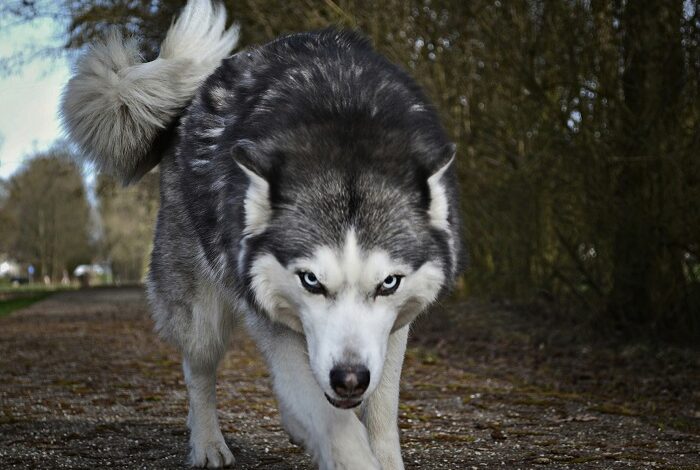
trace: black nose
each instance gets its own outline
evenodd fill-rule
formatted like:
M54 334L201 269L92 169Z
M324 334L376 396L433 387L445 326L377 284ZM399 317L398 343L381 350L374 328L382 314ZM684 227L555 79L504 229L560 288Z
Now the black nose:
M333 389L340 397L347 398L355 398L360 396L366 391L370 381L370 372L366 367L354 365L350 366L340 365L334 367L330 372L330 382Z

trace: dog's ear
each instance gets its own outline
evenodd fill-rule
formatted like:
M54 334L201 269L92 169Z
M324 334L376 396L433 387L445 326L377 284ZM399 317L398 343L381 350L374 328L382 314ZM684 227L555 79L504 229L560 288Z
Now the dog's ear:
M435 159L429 170L430 174L427 180L430 198L428 213L431 223L434 227L446 230L448 229L449 203L445 187L445 183L442 178L454 163L456 152L456 145L451 142L442 148L439 158Z
M267 179L268 167L267 160L262 152L258 148L258 147L254 142L247 140L238 140L231 150L231 154L237 165L247 173L251 172L260 177Z
M270 168L262 154L258 151L253 143L248 141L238 143L232 150L233 159L247 177L249 184L244 201L245 219L244 234L249 235L255 235L263 232L269 224L271 213L269 174Z
M443 145L439 152L437 158L432 159L430 166L430 175L432 176L442 170L446 170L454 161L456 153L456 144L452 143Z

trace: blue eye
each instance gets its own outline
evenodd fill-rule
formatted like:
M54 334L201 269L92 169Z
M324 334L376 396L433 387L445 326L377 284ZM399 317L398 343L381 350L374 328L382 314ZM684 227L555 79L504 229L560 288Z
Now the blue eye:
M313 272L299 272L298 275L300 279L302 286L308 291L315 294L320 294L325 292L325 289Z
M396 287L397 286L399 282L399 278L396 276L389 276L383 281L382 285L382 289L392 289Z
M310 272L306 272L302 273L302 282L306 285L313 287L317 286L320 284L318 280L314 274Z
M398 288L401 282L402 276L398 275L391 275L386 277L382 283L377 287L376 295L390 295L394 293Z

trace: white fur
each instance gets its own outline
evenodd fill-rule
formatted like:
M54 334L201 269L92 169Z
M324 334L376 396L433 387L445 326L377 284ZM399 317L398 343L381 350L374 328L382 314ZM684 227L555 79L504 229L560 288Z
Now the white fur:
M454 160L454 155L447 163L436 172L428 178L428 183L431 200L429 210L430 221L433 226L442 230L449 230L448 214L449 206L445 189L441 181L441 179Z
M233 321L229 302L237 302L270 366L285 430L306 446L322 470L402 470L397 420L399 381L409 322L436 297L444 281L441 265L430 262L415 270L391 258L387 252L377 249L368 251L359 245L355 232L350 230L342 247L319 247L311 257L283 266L268 253L255 259L250 271L256 302L270 317L263 317L242 299L232 299L220 288L227 260L223 255L210 267L201 249L193 254L205 273L192 297L167 306L158 301L155 292L150 294L158 308L174 310L177 320L165 325L165 315L156 315L157 328L178 345L184 354L183 368L189 396L190 460L194 466L218 467L231 465L234 459L223 438L216 414L216 369L226 349ZM112 33L105 42L90 49L77 65L77 74L67 85L62 104L63 121L69 133L98 168L128 181L139 172L159 131L168 126L194 96L198 88L237 44L238 28L225 29L225 11L208 0L190 0L168 33L157 59L144 64L135 42ZM330 369L337 363L359 362L370 370L370 384L363 396L362 422L354 411L337 409L325 400L324 393L337 398L329 383ZM246 239L265 230L271 216L268 181L243 167L250 182L245 200L245 231L238 262L241 266L246 255ZM435 227L449 229L447 199L441 179L452 160L428 180L431 193L430 220ZM302 286L296 273L298 269L313 271L330 292L327 297L310 294ZM405 277L395 295L374 296L377 285L394 273ZM228 98L228 91L218 87L211 92L220 107ZM222 122L206 132L206 138L217 139L224 131ZM202 171L209 163L200 159L193 161L194 171ZM246 70L241 78L243 85L253 83L251 72Z
M244 202L245 220L245 226L244 233L247 235L253 235L264 232L271 216L271 207L269 197L269 183L264 179L247 168L243 165L239 164L239 166L247 176L249 180L249 185Z
M412 321L432 303L436 300L438 294L445 281L442 267L439 263L427 262L412 274L404 279L403 291L398 292L393 296L400 296L395 300L401 304L392 331L395 331L403 327Z
M164 59L189 59L197 66L206 67L211 72L223 58L227 57L236 45L239 35L239 28L237 24L225 30L226 16L225 8L220 4L213 5L211 0L189 0L176 22L170 28L162 44L160 57Z
M331 397L337 398L329 382L330 371L335 364L359 362L370 370L370 384L364 396L370 395L378 384L381 377L390 333L404 326L436 298L444 279L441 266L430 261L414 272L409 266L393 261L386 252L378 249L365 253L358 244L354 231L350 229L343 247L336 249L325 246L319 247L311 258L293 261L287 269L279 263L274 256L267 254L255 259L252 268L252 286L259 304L273 319L289 326L305 335L312 372L320 388ZM312 271L328 291L328 296L307 293L298 279L297 271ZM401 286L392 296L374 296L377 286L386 277L393 274L404 275Z
M457 252L453 233L451 232L448 218L449 214L449 204L444 186L441 180L446 171L454 163L455 156L453 155L448 162L444 165L436 172L428 178L428 182L431 200L429 210L429 214L432 225L437 228L446 231L451 261L451 273L453 277L457 269Z
M435 299L444 279L440 265L428 262L417 270L394 260L383 249L365 250L359 245L354 231L350 230L342 247L319 247L310 258L298 259L283 267L271 253L258 256L251 265L252 286L258 304L273 322L265 321L242 300L237 308L245 313L249 329L267 359L279 403L283 426L294 442L303 443L322 470L354 469L399 470L403 468L397 423L399 382L408 329L406 324ZM215 370L224 350L231 326L222 292L212 284L203 282L198 290L192 311L192 323L189 328L192 343L186 343L184 368L190 397L191 461L196 466L228 465L232 457L222 437L216 416L215 399ZM365 394L359 418L355 411L336 408L327 402L324 393L337 399L328 381L333 364L359 361L370 370L370 385ZM300 269L313 271L328 289L328 296L310 294L302 287L297 274ZM374 296L376 287L389 274L404 275L401 287L391 296ZM276 326L281 323L292 329Z
M334 365L358 363L365 366L370 372L370 382L364 396L371 394L378 383L382 373L388 337L396 314L382 302L365 301L366 297L356 289L343 289L333 301L317 295L310 299L300 313L308 348L309 358L312 370L320 387L331 397L339 399L330 385L329 374Z
M222 135L222 134L225 129L224 127L215 127L209 129L201 134L205 137L212 138L216 138Z
M400 379L408 335L408 325L391 334L387 350L383 376L376 390L370 395L362 406L361 411L362 420L367 428L371 447L383 470L402 470L404 467L401 455L399 432L397 425L398 417L399 393Z
M264 254L255 260L251 268L252 287L258 304L266 311L273 321L279 322L288 326L293 330L300 333L304 331L297 310L300 304L292 302L298 295L299 285L295 275L282 266L272 254Z
M249 327L266 358L272 372L274 388L279 401L285 428L295 433L292 438L303 442L321 470L380 470L380 466L372 452L367 431L353 411L337 409L328 403L313 377L306 354L306 346L303 336L264 327L261 323L250 319ZM249 319L254 318L255 313L250 313Z
M216 367L200 368L192 368L187 359L183 363L184 375L188 390L189 400L188 426L190 430L190 465L197 467L217 468L232 465L235 460L222 435L216 412Z
M229 96L230 91L225 88L221 87L215 87L210 90L210 95L218 108L222 108Z
M190 0L175 23L170 28L162 45L159 57L151 62L143 63L136 40L125 40L115 29L103 43L93 46L78 62L75 76L70 80L64 92L61 109L64 126L74 141L78 143L87 158L95 162L100 170L111 173L126 183L138 173L139 166L146 157L159 131L167 126L189 102L204 79L212 73L236 45L238 38L238 26L225 30L226 12L221 6L214 7L210 0Z

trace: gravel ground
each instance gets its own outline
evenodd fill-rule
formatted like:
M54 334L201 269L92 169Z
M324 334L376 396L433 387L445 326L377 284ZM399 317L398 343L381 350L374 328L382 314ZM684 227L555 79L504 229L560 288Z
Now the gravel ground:
M697 351L636 346L615 347L577 341L567 328L533 327L540 320L493 306L464 303L450 305L423 317L415 327L405 362L400 419L404 460L408 469L536 468L700 468L700 362ZM177 353L154 336L140 288L103 288L60 293L0 320L0 468L182 468L187 452L186 395ZM280 425L266 370L252 342L240 331L221 368L218 393L221 423L240 469L291 469L314 468L302 450L289 442Z

